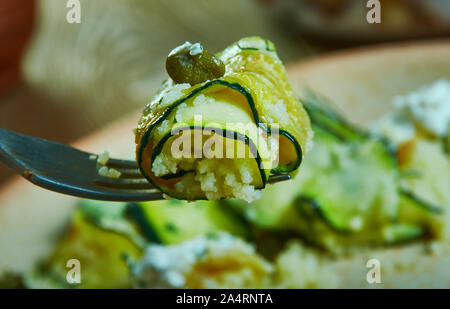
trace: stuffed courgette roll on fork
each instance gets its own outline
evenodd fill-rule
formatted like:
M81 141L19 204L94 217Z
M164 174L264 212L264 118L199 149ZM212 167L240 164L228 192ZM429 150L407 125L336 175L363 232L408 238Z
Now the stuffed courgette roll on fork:
M136 130L137 160L140 170L149 181L167 195L179 199L192 200L207 199L238 198L250 201L258 199L271 174L287 174L295 176L312 135L308 116L289 84L284 67L270 41L257 37L248 37L240 40L216 55L209 54L199 43L192 44L188 42L174 49L167 58L166 68L170 77L163 85L155 97L145 108Z

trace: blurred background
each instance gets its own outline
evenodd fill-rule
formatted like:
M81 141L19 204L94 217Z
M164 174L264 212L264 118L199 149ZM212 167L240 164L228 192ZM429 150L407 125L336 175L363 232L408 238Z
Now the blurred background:
M165 58L170 50L185 41L202 42L209 51L216 52L244 36L259 35L274 41L284 62L290 62L347 47L367 45L391 41L450 36L450 0L382 0L382 24L368 24L366 18L368 9L364 0L105 0L81 0L81 23L67 23L66 16L69 10L66 0L0 0L0 127L69 144L124 115L141 109L151 98L166 74L164 68ZM12 176L12 172L0 165L0 184Z

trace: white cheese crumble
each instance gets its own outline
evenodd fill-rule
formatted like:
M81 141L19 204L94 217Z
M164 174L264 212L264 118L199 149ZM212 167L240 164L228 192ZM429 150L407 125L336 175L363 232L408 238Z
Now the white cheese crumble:
M385 116L369 126L370 132L387 137L393 144L397 146L414 138L419 131L423 130L438 137L443 137L447 136L450 128L450 82L446 79L441 79L430 85L424 86L417 90L403 96L397 96L393 99L393 103L396 108L393 112Z
M148 286L160 288L181 288L186 286L186 276L190 273L197 262L215 257L222 258L229 255L235 256L241 254L252 255L256 254L254 247L240 239L226 233L220 233L211 237L202 235L179 244L173 245L165 245L151 244L147 247L141 260L136 264L132 266L132 274L137 278L137 282L144 287Z
M179 46L175 48L170 52L168 56L170 57L171 56L184 51L188 51L190 55L194 56L202 53L203 51L203 46L199 43L198 42L193 44L188 41L186 41L186 42Z
M181 98L186 94L182 91L191 87L189 83L184 83L182 84L177 84L172 87L163 97L161 102L158 106L158 108L161 108L169 105Z
M170 56L169 57L178 53L182 51L186 51L190 50L190 49L192 45L193 44L188 41L186 41L186 42L179 46L178 46L171 51L168 56Z
M356 216L352 218L350 222L350 226L354 231L358 231L362 228L364 223L362 217L358 216Z
M100 176L117 179L118 178L120 178L121 174L122 173L113 168L109 168L105 166L102 166L98 171L98 173Z
M97 163L100 165L106 165L108 162L110 157L108 151L104 150L98 155L97 159Z
M394 145L399 145L410 140L415 137L416 131L414 126L404 115L392 114L388 114L370 126L369 129L372 133L383 136L387 137Z
M203 46L199 43L195 43L190 47L189 54L193 56L201 54L203 51Z
M286 105L284 101L285 100L283 100L282 99L273 104L267 104L267 106L266 106L277 119L278 122L282 124L283 123L289 123L290 119L289 114L287 111ZM273 119L270 119L270 124L273 124Z
M404 96L398 96L394 98L394 105L398 108L424 129L437 136L444 137L448 134L448 130L450 122L450 82L446 79L441 79L430 85L424 86L418 90L410 93Z

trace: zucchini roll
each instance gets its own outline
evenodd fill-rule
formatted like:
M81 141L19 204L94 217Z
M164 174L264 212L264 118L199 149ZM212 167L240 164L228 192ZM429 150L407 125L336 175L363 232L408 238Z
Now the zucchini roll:
M287 174L294 176L299 167L311 136L310 122L307 114L289 84L284 67L270 41L257 37L250 37L239 40L217 55L209 54L199 43L191 44L187 42L173 50L167 58L166 67L170 77L163 85L155 97L145 108L136 130L137 160L140 170L149 181L167 195L178 199L193 200L206 199L239 198L248 201L258 199L271 174Z

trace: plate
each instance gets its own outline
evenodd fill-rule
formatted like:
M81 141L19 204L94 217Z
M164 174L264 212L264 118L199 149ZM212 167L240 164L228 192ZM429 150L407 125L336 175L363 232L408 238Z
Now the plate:
M288 73L295 89L301 96L307 87L332 99L349 120L356 124L364 126L369 122L378 118L391 109L391 99L398 94L404 94L443 77L450 78L450 39L388 45L344 51L288 65ZM20 272L29 270L35 261L44 256L50 250L55 238L66 226L77 199L51 192L35 187L19 176L0 188L0 273L6 269ZM410 264L401 275L393 275L384 287L415 287L448 286L450 269L449 255L434 257L427 257L422 254L424 247L420 244L401 248L394 248L380 252L366 252L362 255L336 262L336 271L342 272L344 287L363 287L366 283L365 277L361 277L361 270L364 274L365 262L371 256L386 256L403 264L406 256ZM105 149L114 157L133 158L134 142L132 130L135 126L139 117L139 112L135 112L119 121L88 137L75 143L74 146L86 151L99 152ZM419 277L417 272L423 273Z

